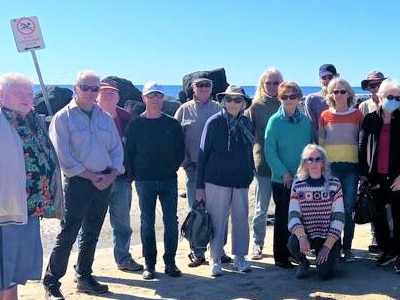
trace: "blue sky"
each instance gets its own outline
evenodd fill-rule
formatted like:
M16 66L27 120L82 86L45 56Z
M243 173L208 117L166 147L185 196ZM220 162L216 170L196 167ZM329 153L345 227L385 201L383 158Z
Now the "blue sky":
M90 69L97 71L102 76L115 75L129 79L135 84L142 84L147 81L157 81L162 84L181 84L183 75L198 70L208 70L220 67L225 67L229 83L244 85L256 85L261 73L269 67L274 66L281 70L286 80L296 81L301 85L318 85L318 67L324 63L333 63L344 78L357 87L370 71L379 70L389 77L400 79L399 49L399 23L400 7L398 0L380 1L361 0L337 1L306 0L302 1L288 0L275 1L265 0L231 1L205 0L201 1L183 0L117 0L109 1L75 0L55 1L1 0L0 21L0 74L7 72L19 72L29 75L37 84L38 80L30 52L18 53L15 44L10 23L11 18L38 16L46 48L36 52L45 84L71 84L79 70Z

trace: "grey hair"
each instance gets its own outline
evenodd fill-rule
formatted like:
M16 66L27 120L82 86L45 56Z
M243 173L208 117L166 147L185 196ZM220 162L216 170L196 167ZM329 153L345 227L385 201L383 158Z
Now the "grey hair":
M33 81L27 76L23 74L17 73L5 73L7 74L3 74L0 78L0 91L6 91L9 87L11 85L17 83L21 83L28 84L32 86L33 85Z
M327 190L329 184L329 180L331 175L330 165L327 154L324 148L318 145L314 144L310 144L306 145L302 152L299 166L297 170L296 176L301 180L308 179L309 175L306 165L307 163L306 159L307 159L310 153L315 151L319 153L321 156L323 164L322 167L322 174L324 178L325 182L324 185Z
M377 94L381 97L384 98L387 96L388 96L388 91L392 89L396 89L400 91L400 85L398 82L398 81L388 78L383 81L382 82L380 86Z
M77 76L74 82L74 85L76 85L80 83L84 78L97 78L100 84L100 77L95 71L89 70L83 70L79 72L78 72Z

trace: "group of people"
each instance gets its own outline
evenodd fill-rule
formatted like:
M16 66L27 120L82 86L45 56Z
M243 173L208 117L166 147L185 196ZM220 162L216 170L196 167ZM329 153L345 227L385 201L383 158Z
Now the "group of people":
M50 207L61 221L61 229L49 259L43 280L47 299L65 299L60 289L60 279L65 275L72 246L78 238L78 259L74 266L78 292L100 294L108 292L108 286L100 283L91 275L97 241L108 209L113 235L114 257L118 269L124 271L143 271L143 278L148 280L156 277L157 250L155 228L155 211L158 198L161 205L164 227L164 271L170 278L183 275L174 261L178 244L177 191L177 170L182 166L186 174L188 209L196 201L204 201L212 220L213 236L210 245L210 274L215 277L223 275L223 264L233 262L233 267L240 272L251 272L251 266L246 257L249 251L250 239L248 190L251 183L255 179L256 204L252 222L254 243L250 258L262 260L266 231L268 206L272 195L276 206L273 245L274 265L286 269L293 268L293 259L298 263L297 278L307 278L310 264L307 256L314 248L318 275L325 280L334 276L334 266L339 257L346 261L355 260L351 249L354 232L353 213L359 179L370 184L379 213L372 227L381 254L375 264L384 265L395 260L395 271L400 274L400 203L400 160L397 155L400 146L400 111L400 85L378 72L371 73L362 83L362 88L370 91L372 98L355 107L355 94L348 82L340 77L333 65L324 63L319 70L321 92L304 97L304 114L300 107L303 94L296 82L284 81L282 73L273 67L261 75L253 100L247 95L241 86L232 85L212 99L213 82L208 78L195 78L192 82L193 98L180 106L173 117L163 114L164 91L161 85L150 81L143 86L142 96L146 109L141 115L133 115L117 106L119 89L117 83L109 79L102 80L94 71L80 71L73 85L75 95L71 102L54 115L48 128L34 112L32 82L25 75L10 73L0 77L0 139L11 149L0 156L0 201L2 208L0 215L0 300L18 299L17 285L41 277L43 258L40 236L40 219ZM140 212L140 232L145 265L136 262L129 252L131 235L130 216L133 180L138 195ZM188 267L198 267L206 263L205 249L191 249ZM232 229L232 258L225 253L229 217ZM387 217L387 204L391 206L392 219Z

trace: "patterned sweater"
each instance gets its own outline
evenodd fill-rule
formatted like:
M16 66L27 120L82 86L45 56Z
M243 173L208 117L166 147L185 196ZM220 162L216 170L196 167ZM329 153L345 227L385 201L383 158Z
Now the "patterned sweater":
M288 222L288 228L291 233L300 236L306 234L310 239L317 238L321 238L326 239L325 244L332 247L335 242L340 238L344 225L344 210L342 190L339 180L334 177L330 177L328 185L328 192L325 191L324 183L324 179L313 179L309 178L304 180L297 179L293 182L290 199Z
M330 163L340 162L353 163L358 163L358 153L359 133L361 126L363 117L361 112L357 109L351 108L346 112L342 113L338 113L333 109L331 108L322 112L320 120L319 133L319 144L324 147L327 153Z

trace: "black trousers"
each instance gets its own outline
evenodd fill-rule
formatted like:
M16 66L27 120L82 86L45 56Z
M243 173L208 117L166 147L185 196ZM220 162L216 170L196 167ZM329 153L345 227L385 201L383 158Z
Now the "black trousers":
M52 251L43 281L44 285L48 286L55 285L60 285L59 280L65 275L71 250L78 236L78 259L75 268L76 272L82 276L89 276L92 272L92 266L94 259L95 251L98 239L108 207L108 198L111 186L104 190L99 190L94 186L90 180L77 177L66 178L65 193L65 219L61 223L62 230L57 237L56 244Z
M287 244L290 233L288 230L288 213L290 197L290 190L284 187L284 185L280 183L272 182L273 197L275 204L275 221L274 226L273 249L273 253L275 262L287 262L290 254L287 247Z
M379 174L378 179L379 189L373 190L372 195L378 211L378 217L373 222L375 229L375 234L378 246L385 252L392 251L397 255L400 255L400 192L396 191L391 191L390 187L394 180L385 174ZM393 236L390 235L390 229L388 223L386 207L387 203L391 205L391 209L393 222Z

